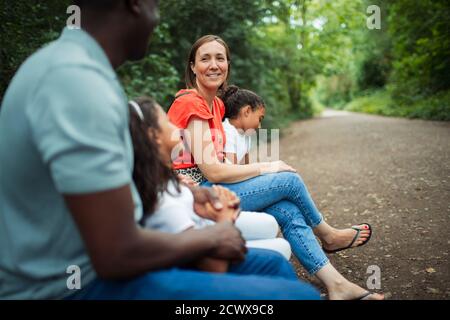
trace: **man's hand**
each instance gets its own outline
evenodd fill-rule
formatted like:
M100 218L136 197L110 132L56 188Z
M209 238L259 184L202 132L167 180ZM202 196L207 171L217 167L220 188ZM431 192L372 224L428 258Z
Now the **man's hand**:
M212 227L203 228L198 230L194 229L175 234L166 233L155 230L137 227L134 217L134 207L130 184L118 188L89 194L65 194L64 198L84 241L86 249L97 275L104 279L126 279L143 274L152 270L156 270L178 266L182 266L206 257L215 257L231 261L243 259L245 251L240 233L230 222L217 224Z
M204 228L204 230L211 233L211 238L217 241L215 248L211 251L210 257L214 258L227 260L233 262L238 262L243 260L247 252L247 248L245 246L245 241L242 236L240 231L230 222L219 222L213 226Z

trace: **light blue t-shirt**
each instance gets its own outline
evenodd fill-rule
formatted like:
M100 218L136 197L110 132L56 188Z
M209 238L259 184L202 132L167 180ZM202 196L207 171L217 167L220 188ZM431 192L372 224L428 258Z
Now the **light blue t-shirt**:
M85 286L96 277L81 236L65 203L62 194L76 194L89 193L112 189L131 184L135 207L135 217L138 221L142 215L141 202L132 181L133 151L128 126L127 98L107 57L97 42L86 31L64 29L60 38L29 57L19 69L6 92L0 111L0 299L21 299L62 298L75 292L68 289L67 280L72 274L67 272L68 267L74 265L81 269L81 288Z

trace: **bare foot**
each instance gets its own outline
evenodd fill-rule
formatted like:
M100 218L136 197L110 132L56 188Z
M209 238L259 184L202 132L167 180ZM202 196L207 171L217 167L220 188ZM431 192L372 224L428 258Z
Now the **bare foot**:
M328 292L329 300L351 300L356 299L364 295L368 291L362 288L355 284L348 281L344 282L336 285L330 288L328 288ZM364 300L384 300L384 294L372 293L361 299Z
M357 233L357 231L351 228L345 229L335 229L331 232L321 238L323 245L325 249L330 251L335 250L346 247L350 244ZM359 235L355 242L353 243L352 247L358 246L365 242L370 235L370 230L368 225L362 224L363 225L352 226L361 230Z

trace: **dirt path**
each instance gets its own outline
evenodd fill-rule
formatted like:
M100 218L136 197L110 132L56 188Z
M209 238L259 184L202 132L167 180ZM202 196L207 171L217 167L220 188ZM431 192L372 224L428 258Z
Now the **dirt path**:
M367 267L375 264L381 268L381 290L392 299L450 299L450 226L450 123L391 118L327 110L321 117L294 123L280 141L280 157L296 168L306 183L317 205L331 225L343 227L362 222L369 222L374 227L374 234L369 244L363 247L344 251L330 257L336 268L352 281L365 286L368 276ZM300 277L307 277L303 269L297 264Z

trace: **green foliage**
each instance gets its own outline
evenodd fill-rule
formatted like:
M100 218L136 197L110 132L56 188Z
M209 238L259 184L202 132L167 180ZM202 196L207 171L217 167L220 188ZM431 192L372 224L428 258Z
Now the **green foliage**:
M379 6L381 10L381 30L369 30L365 28L355 31L355 40L358 44L358 52L355 52L356 62L355 60L357 86L356 91L363 91L377 89L384 87L387 83L391 67L391 39L386 31L389 26L386 18L388 14L386 4L384 1L365 0L363 5L366 7L374 4Z
M167 110L177 89L177 85L179 81L178 73L170 63L166 57L153 54L150 54L141 61L134 63L128 63L121 67L118 71L127 94L131 99L143 95L151 96L163 106L163 108Z
M26 58L43 45L57 38L67 19L66 10L70 1L51 0L47 1L12 1L0 0L0 60L0 96L2 96L15 72L20 65Z
M318 83L317 87L315 91L320 102L328 107L332 107L338 109L342 109L346 103L350 101L353 97L354 83L352 78L347 74L339 74L326 77L318 77L317 83Z
M361 112L389 116L415 118L419 118L431 120L441 120L450 121L450 91L441 92L428 98L417 100L416 102L409 104L402 104L392 98L388 90L381 89L383 90L368 91L353 100L349 103L345 105L344 109L348 111Z
M161 22L153 36L148 55L141 61L124 65L117 71L130 98L145 94L152 96L167 110L177 90L184 87L184 70L189 49L197 38L206 34L217 34L227 42L231 50L231 83L253 90L264 98L267 106L265 127L281 128L294 119L310 117L324 106L390 115L449 120L450 60L450 30L448 26L449 4L446 0L395 1L381 0L227 0L190 1L186 0L166 0L160 2ZM72 1L49 0L44 2L0 0L1 36L0 51L1 63L0 94L4 92L13 75L24 59L45 43L57 38L67 19L66 8ZM369 30L366 26L366 7L372 3L381 7L382 30Z
M375 91L367 91L360 96L354 99L349 103L342 107L348 111L360 112L390 116L400 115L398 109L394 109L390 106L392 102L390 96L386 90L379 90Z
M335 66L335 73L320 81L317 91L322 103L334 107L379 114L434 119L448 120L450 116L448 106L450 102L448 92L450 85L450 29L447 24L450 13L450 2L443 0L438 1L430 0L412 1L402 0L390 1L384 0L366 1L362 3L364 9L370 4L375 4L381 7L381 30L370 30L362 25L350 31L347 35L353 45L352 53L345 56L352 62L344 67L344 72L338 73ZM357 98L348 104L353 97ZM366 93L379 90L372 94Z
M206 34L217 34L227 42L231 50L232 65L231 70L232 82L250 88L257 89L258 78L261 74L257 63L253 62L258 59L256 50L247 41L262 18L261 2L253 0L230 0L226 1L216 0L210 0L206 3L202 1L172 0L167 0L160 3L160 7L162 24L157 28L164 30L165 37L157 39L153 42L151 48L153 53L158 54L165 52L170 54L170 62L175 68L179 75L179 86L184 87L184 71L189 50L195 40Z
M440 92L450 90L450 29L448 23L448 18L450 14L450 5L448 1L425 0L413 2L402 0L397 0L389 6L390 13L389 18L390 27L389 34L393 43L393 68L390 80L390 90L393 98L403 103L414 103L418 100L427 98Z
M412 118L420 118L434 120L439 120L450 121L450 90L446 91L441 91L438 93L427 98L418 101L411 104L408 114L405 116Z

